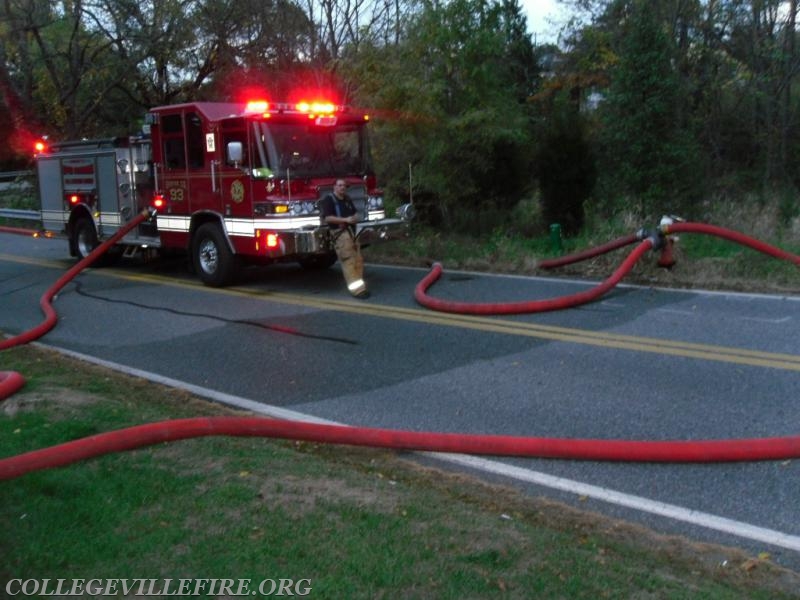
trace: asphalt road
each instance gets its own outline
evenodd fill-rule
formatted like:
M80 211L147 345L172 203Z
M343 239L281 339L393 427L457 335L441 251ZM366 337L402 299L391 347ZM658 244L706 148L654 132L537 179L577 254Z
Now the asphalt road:
M348 424L413 430L581 438L654 440L750 438L800 434L800 292L788 297L679 291L620 286L599 302L559 312L505 317L467 317L431 312L414 303L413 288L427 271L367 265L368 282L374 295L366 302L349 299L337 267L313 274L290 265L249 270L236 286L222 290L207 288L187 274L180 260L149 262L129 261L118 268L86 271L64 289L55 302L60 324L42 339L43 343L205 390L205 394L227 401L258 404L265 412L291 416L301 414ZM587 509L643 523L661 532L742 547L753 554L768 552L775 562L800 570L800 460L699 465L614 463L529 459L498 459L425 455L419 459L467 470ZM72 264L64 240L36 239L0 233L0 330L13 335L42 322L38 298ZM590 285L574 281L447 272L429 292L437 297L477 302L531 300L575 293Z

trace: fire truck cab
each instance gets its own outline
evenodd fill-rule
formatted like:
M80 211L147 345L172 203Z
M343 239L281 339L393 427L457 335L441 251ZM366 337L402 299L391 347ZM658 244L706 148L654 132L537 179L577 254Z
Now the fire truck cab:
M146 116L144 134L131 137L52 144L36 156L43 228L67 235L72 256L83 257L149 205L157 210L155 218L138 226L121 239L119 253L130 257L143 250L149 252L177 249L188 252L194 269L204 283L217 287L229 283L241 262L295 261L308 268L324 268L336 262L328 226L321 222L317 201L332 191L335 180L344 179L361 218L356 231L362 246L407 236L410 207L400 207L397 218L387 218L371 164L366 127L369 119L365 113L327 103L222 103L200 102L153 108Z

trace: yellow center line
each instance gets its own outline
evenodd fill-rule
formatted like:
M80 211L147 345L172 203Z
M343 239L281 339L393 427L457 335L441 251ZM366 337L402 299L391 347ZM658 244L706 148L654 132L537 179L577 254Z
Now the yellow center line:
M180 281L153 274L135 274L113 269L105 269L96 273L138 282L172 286L258 299L264 301L302 306L310 308L449 327L457 327L471 330L580 344L612 349L618 349L784 370L800 371L800 355L785 354L657 338L635 336L570 328L488 317L436 312L424 309L397 307L360 301L317 298L305 295L281 292L257 290L244 287L210 288L197 281ZM0 260L62 268L61 263L0 254Z

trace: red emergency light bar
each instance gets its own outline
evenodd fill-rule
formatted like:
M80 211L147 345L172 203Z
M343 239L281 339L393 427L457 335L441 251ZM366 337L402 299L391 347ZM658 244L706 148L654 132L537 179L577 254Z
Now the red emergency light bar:
M265 100L256 99L248 101L245 106L245 113L262 113L291 111L314 115L332 115L343 110L345 108L327 100L301 101L293 104L287 103L271 103Z
M331 127L338 123L337 113L347 113L347 106L339 105L327 100L301 101L294 103L273 103L259 99L247 101L245 108L245 114L257 114L266 119L281 113L297 113L305 115L317 125ZM369 114L362 114L365 122L370 120Z
M303 101L296 104L295 107L297 111L304 113L328 115L333 114L337 108L333 103L327 102L311 102L311 103Z
M270 107L269 101L261 100L252 100L247 102L245 109L245 112L250 113L264 113L268 111Z

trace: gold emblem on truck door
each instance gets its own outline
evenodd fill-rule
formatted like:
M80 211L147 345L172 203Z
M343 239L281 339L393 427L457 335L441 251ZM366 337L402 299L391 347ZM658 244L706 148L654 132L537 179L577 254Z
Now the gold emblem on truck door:
M236 203L241 203L244 198L245 191L243 183L237 179L231 185L230 191L231 195L231 199Z

